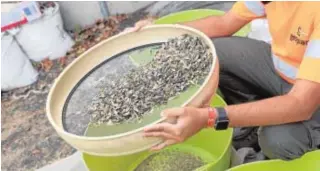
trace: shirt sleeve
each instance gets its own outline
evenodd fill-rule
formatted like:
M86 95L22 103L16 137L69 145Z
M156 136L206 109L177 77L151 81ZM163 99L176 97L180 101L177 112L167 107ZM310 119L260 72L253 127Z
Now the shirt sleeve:
M315 18L317 18L316 19L314 23L314 29L312 33L305 52L302 62L300 65L298 73L297 78L302 79L304 79L320 83L320 11Z
M264 5L259 1L241 1L235 3L232 8L231 11L233 13L237 16L243 19L248 20L252 20L258 18L264 18L266 15Z

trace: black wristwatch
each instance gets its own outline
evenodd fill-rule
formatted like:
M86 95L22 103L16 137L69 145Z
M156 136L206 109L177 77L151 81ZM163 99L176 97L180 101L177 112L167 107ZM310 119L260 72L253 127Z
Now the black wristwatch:
M225 109L223 108L216 108L217 114L218 115L215 122L215 129L218 130L224 130L228 129L229 122L229 118L228 117Z

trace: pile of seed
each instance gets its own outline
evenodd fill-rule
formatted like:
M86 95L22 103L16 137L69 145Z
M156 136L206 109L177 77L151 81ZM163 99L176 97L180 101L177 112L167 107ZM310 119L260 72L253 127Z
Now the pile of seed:
M136 171L193 171L200 167L205 165L206 163L199 157L191 153L179 151L177 150L165 150L158 153L154 154L150 156L141 163L135 170Z
M88 109L91 119L91 123L96 124L106 123L109 124L115 124L139 120L144 114L152 110L152 108L167 103L169 99L173 98L181 92L185 91L191 85L199 83L205 79L210 70L212 62L212 55L208 47L200 38L188 35L182 35L182 36L169 40L163 44L156 54L153 60L147 64L132 70L126 75L111 83L110 86L101 89L99 94L94 98Z

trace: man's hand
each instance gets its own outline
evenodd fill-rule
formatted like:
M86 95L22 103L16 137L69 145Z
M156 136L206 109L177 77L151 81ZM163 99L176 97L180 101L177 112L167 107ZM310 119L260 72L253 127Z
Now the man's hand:
M154 24L153 23L153 19L145 19L147 20L142 20L137 22L134 27L130 27L125 29L124 32L136 32L140 30L144 27L148 25Z
M151 126L145 129L145 137L159 137L164 139L164 142L155 146L150 150L159 150L167 146L185 141L187 139L195 134L201 130L201 129L206 127L208 118L208 108L203 108L186 107L182 108L176 108L168 109L162 112L162 116L168 119L168 120L173 119L177 119L176 123L172 124L171 123L165 122Z

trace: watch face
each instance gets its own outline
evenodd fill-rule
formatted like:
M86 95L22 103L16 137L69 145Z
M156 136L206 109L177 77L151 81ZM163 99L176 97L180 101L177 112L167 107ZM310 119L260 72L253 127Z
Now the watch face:
M216 130L224 130L228 129L229 121L227 120L222 120L218 122L216 126Z
M218 117L216 121L215 129L218 130L225 130L227 129L229 124L229 120L226 112L224 108L215 108L217 109Z

